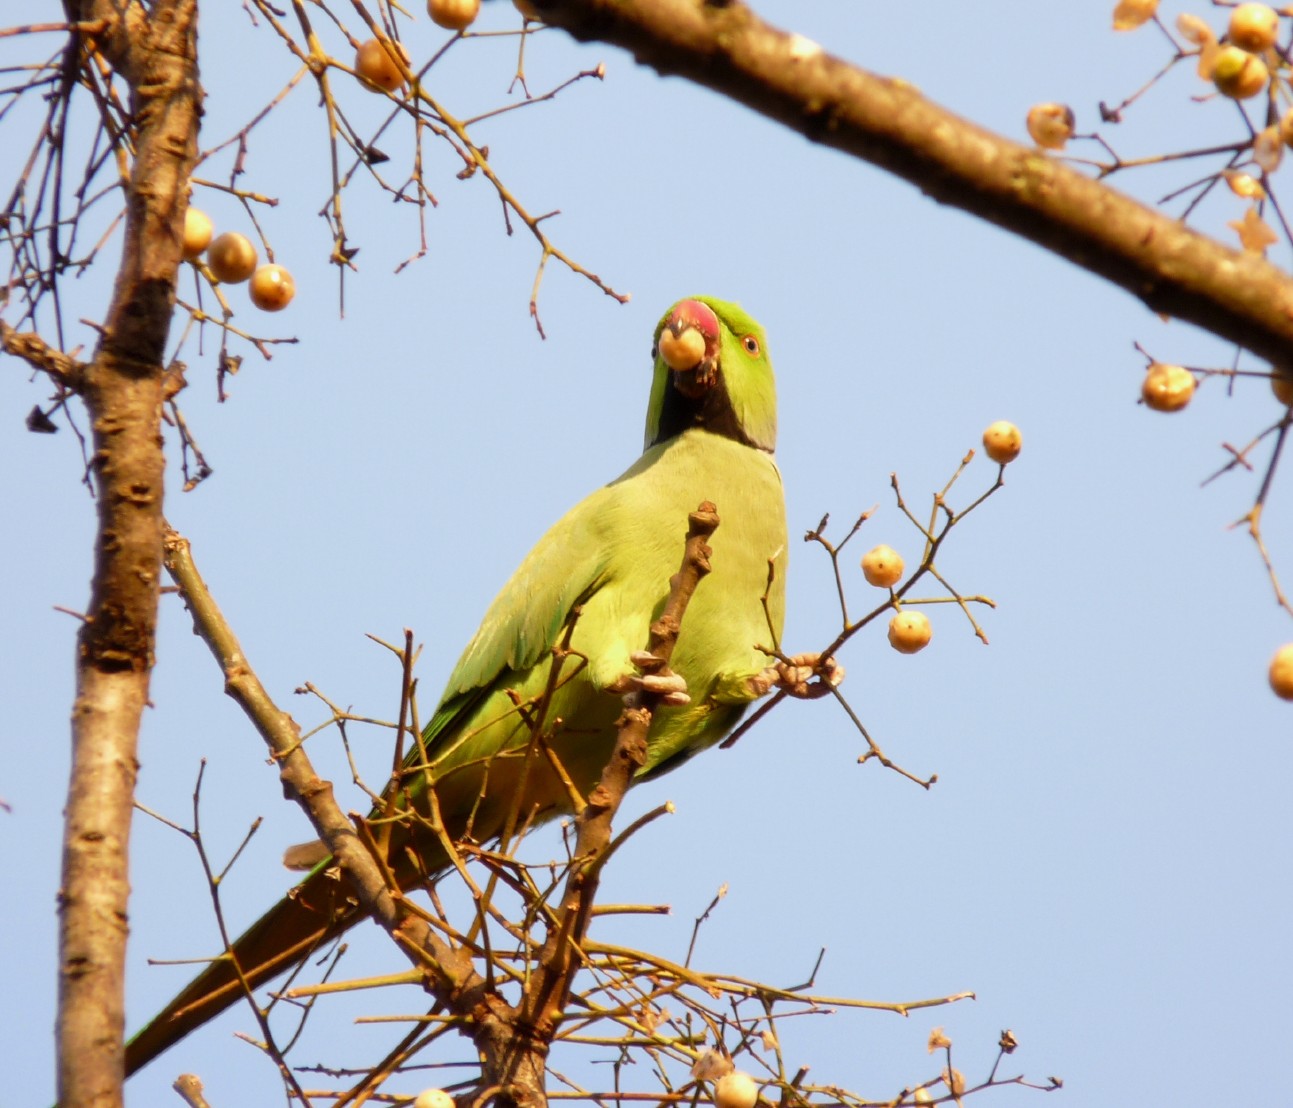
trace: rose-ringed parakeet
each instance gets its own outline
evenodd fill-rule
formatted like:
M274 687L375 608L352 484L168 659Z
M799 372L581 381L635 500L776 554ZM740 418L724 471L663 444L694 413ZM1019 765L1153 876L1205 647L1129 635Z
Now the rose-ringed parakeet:
M570 811L568 792L545 758L526 757L535 726L533 709L553 675L553 649L569 634L573 660L565 661L544 718L548 742L573 784L586 796L611 753L624 689L677 568L690 512L707 499L717 506L722 523L712 540L712 570L693 595L671 661L673 706L655 712L642 777L660 774L721 739L772 679L762 646L776 646L782 627L787 536L781 479L773 459L776 428L775 384L762 328L735 304L698 296L675 303L656 327L644 453L623 475L585 498L542 537L495 599L459 661L425 733L422 750L413 750L395 795L425 814L431 787L449 838L488 842L512 825L528 826ZM335 867L323 862L235 942L234 952L249 984L259 985L289 968L364 917ZM127 1073L132 1073L243 995L228 959L216 960L126 1046ZM390 863L402 885L413 886L450 865L439 840L396 824L389 849Z

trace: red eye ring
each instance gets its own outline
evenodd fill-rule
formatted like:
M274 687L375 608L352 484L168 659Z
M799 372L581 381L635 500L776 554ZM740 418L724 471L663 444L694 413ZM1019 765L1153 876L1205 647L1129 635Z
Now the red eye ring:
M757 337L750 333L742 338L742 345L746 352L752 356L758 356L760 352L760 346Z

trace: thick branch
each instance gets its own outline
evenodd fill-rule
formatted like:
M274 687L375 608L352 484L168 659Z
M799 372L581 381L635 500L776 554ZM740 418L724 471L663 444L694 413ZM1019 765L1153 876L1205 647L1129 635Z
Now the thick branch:
M940 202L956 206L1022 236L1123 287L1155 311L1190 321L1275 363L1293 367L1293 279L1256 255L1236 252L1034 150L994 135L935 105L903 80L879 77L826 54L805 40L767 25L742 4L680 0L536 0L545 20L582 40L598 40L620 46L663 74L682 76L724 94L818 142L862 158L908 180Z
M121 68L131 85L133 167L127 192L121 263L98 349L78 383L92 426L98 513L94 573L86 618L78 638L77 689L72 718L73 757L66 813L60 914L59 1097L62 1105L119 1106L123 1073L124 973L128 889L127 855L136 771L137 737L153 664L161 553L164 457L160 430L164 348L169 331L188 176L195 157L199 114L196 60L196 0L156 0L147 15L141 5L108 0L82 0L69 15L129 28L129 60ZM74 33L67 54L80 65L80 42Z
M44 373L67 389L74 392L79 390L86 366L62 352L50 346L36 332L19 332L0 319L0 349L26 362L33 368Z

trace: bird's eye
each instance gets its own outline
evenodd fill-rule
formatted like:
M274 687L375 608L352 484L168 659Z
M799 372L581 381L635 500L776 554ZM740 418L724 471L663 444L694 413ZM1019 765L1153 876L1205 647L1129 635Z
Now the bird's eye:
M760 350L760 346L757 338L751 334L743 337L742 344L746 352L752 356L758 356Z

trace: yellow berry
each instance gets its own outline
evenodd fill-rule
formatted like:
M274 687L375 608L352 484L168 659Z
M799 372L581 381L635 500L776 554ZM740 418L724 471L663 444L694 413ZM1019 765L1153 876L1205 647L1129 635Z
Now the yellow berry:
M1142 397L1146 405L1153 410L1163 412L1173 412L1181 410L1189 404L1195 389L1195 377L1186 369L1180 366L1155 363L1150 366L1142 385Z
M992 460L1003 465L1010 463L1020 454L1022 447L1022 436L1018 427L1009 421L996 421L984 431L982 439L985 451Z
M1228 30L1229 41L1236 46L1251 52L1260 52L1274 45L1279 30L1279 16L1273 8L1263 3L1240 3L1231 13Z
M182 255L185 260L194 260L206 249L212 239L213 231L212 222L205 212L191 206L186 211L183 239Z
M428 0L427 7L428 13L433 22L442 27L455 31L462 31L472 24L479 14L480 0Z
M657 344L659 355L670 369L681 372L693 369L699 364L705 353L705 339L699 330L689 327L676 337L668 328L662 331Z
M236 232L226 232L215 239L207 249L208 266L217 280L226 283L239 283L248 279L254 271L258 260L256 249L246 237Z
M361 44L356 53L354 70L370 91L395 92L403 84L403 76L399 67L390 55L391 43L376 39L370 39ZM399 53L407 61L407 55L402 47L398 47Z
M1273 367L1270 378L1271 391L1280 403L1293 407L1293 376Z
M277 264L267 264L258 268L252 276L249 291L250 297L254 305L264 311L279 311L286 307L294 297L295 291L294 279L287 269Z
M923 649L932 639L932 627L929 620L922 612L903 610L892 617L888 626L888 639L893 648L904 654L913 654Z
M1212 70L1212 82L1222 94L1235 99L1246 99L1257 95L1266 88L1270 73L1262 59L1234 45L1226 45L1217 52Z
M455 1101L445 1090L437 1088L425 1089L413 1100L413 1108L455 1108Z
M1293 642L1283 646L1276 652L1270 664L1268 677L1270 685L1275 694L1284 700L1293 700Z
M758 1086L751 1076L741 1071L734 1071L719 1079L715 1087L714 1102L717 1108L754 1108L758 1099Z
M1029 110L1026 122L1028 133L1037 145L1046 149L1062 150L1075 129L1075 118L1071 109L1067 105L1056 103L1044 103L1035 105Z
M861 565L865 578L872 586L890 588L902 578L904 570L904 562L900 555L890 546L882 544L876 546L864 555L861 561Z

